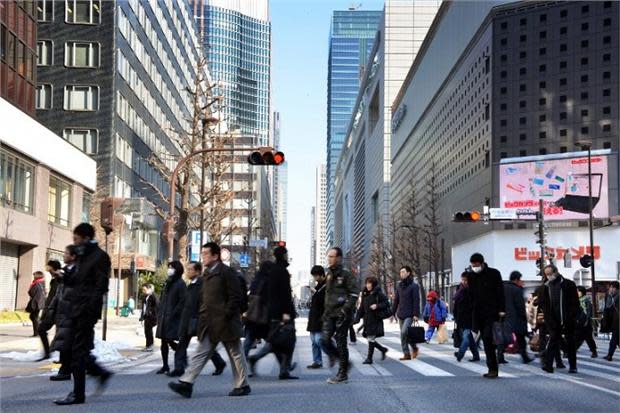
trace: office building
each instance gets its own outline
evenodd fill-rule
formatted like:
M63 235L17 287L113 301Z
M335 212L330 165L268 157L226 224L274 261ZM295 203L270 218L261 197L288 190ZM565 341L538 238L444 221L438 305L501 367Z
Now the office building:
M327 244L326 237L327 233L326 228L326 218L327 196L326 189L327 185L326 170L326 165L322 164L316 167L315 178L315 202L312 208L313 212L313 220L311 240L312 240L311 251L311 265L319 265L326 266L326 252Z
M271 167L267 170L271 175L270 179L273 187L272 194L272 198L274 209L274 217L276 224L276 237L279 240L287 240L287 210L288 164L285 160L283 164L276 167ZM271 146L279 151L286 152L282 145L280 123L280 112L274 112L272 118Z
M327 158L326 162L327 184L327 244L331 246L334 242L333 238L334 218L333 212L334 208L333 190L335 175L335 170L356 99L358 94L361 77L368 62L368 59L383 11L369 11L352 8L344 11L334 11L332 17L329 38L327 109Z
M456 224L451 222L452 214L460 210L481 210L485 205L496 207L500 205L500 163L509 158L543 162L547 156L578 151L584 147L577 142L589 140L594 150L604 150L609 157L608 215L618 214L618 139L619 6L618 2L520 2L501 5L489 3L444 3L393 105L394 113L401 113L392 132L392 214L401 211L412 188L419 194L428 194L428 177L434 169L439 205L438 211L445 245L446 269L455 268L454 275L467 265L460 253L458 262L451 261L451 248L498 231L510 231L531 228L527 223ZM571 227L583 237L587 234L581 228L586 222L582 218L566 220L549 226ZM514 269L507 260L500 269L504 272ZM586 240L574 240L578 245L588 245ZM495 247L492 241L486 244L490 251ZM534 266L527 276L534 279ZM576 155L583 162L584 151ZM601 277L615 276L609 272ZM517 190L530 191L526 186ZM420 214L429 213L425 207ZM531 243L535 244L532 230Z

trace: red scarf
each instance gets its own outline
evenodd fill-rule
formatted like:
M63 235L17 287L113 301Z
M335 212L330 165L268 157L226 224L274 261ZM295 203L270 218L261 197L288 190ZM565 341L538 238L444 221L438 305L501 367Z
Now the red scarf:
M43 276L42 278L38 278L33 280L30 285L29 289L33 287L38 284L43 283L45 282L45 278Z
M435 311L436 301L431 301L429 302L431 309L430 308L429 326L433 326L436 327L440 325L436 318Z

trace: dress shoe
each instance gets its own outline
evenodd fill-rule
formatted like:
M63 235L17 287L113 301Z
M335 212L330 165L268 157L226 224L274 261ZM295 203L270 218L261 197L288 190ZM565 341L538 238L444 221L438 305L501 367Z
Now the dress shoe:
M474 358L467 360L470 362L476 362L480 361L480 357L474 357Z
M598 353L595 351L591 354L591 358L596 358L598 357Z
M53 381L66 381L71 380L71 374L58 373L58 374L51 376L50 375L50 380Z
M463 356L462 354L457 351L458 352L454 352L454 356L455 356L458 362L460 362L462 360Z
M534 359L529 357L530 356L527 356L522 359L522 360L524 364L528 364L532 362L533 360L534 362Z
M230 397L234 397L250 395L251 391L250 387L251 386L247 385L245 386L240 388L236 388L232 390L229 394Z
M577 368L570 368L568 371L568 373L573 374L577 374L578 372Z
M417 349L411 352L411 359L416 359L418 356L419 350Z
M400 358L398 359L402 361L408 360L411 360L411 355L410 353L406 353Z
M58 399L53 402L57 405L64 405L83 404L85 401L85 397L76 397L74 393L70 392L64 399Z
M165 374L169 377L179 377L183 375L184 374L184 370L179 369L175 369L173 370L168 372Z
M564 369L567 367L562 363L556 363L556 368L559 369Z
M191 398L193 388L193 384L180 381L178 382L172 382L168 383L168 387L173 391L178 394L186 398Z
M612 356L608 355L604 357L604 359L610 362L612 361Z
M547 366L541 366L542 370L548 373L554 373L554 371L553 367Z
M339 374L335 376L328 379L327 382L329 384L340 384L347 383L348 379L348 377L347 375Z
M161 368L155 373L159 375L162 374L168 373L170 371L169 367L165 366Z
M40 362L46 360L50 358L50 354L44 354L44 355L36 360L36 362Z
M385 350L381 351L381 359L383 362L386 358L386 354L388 351L387 347Z
M486 378L493 379L498 378L498 371L489 371L489 372L484 374L483 377Z
M311 363L313 364L307 366L308 369L320 369L322 368L322 364L315 363Z
M500 359L502 360L498 360L498 363L501 364L508 364L508 361L504 359L506 358L504 358Z
M141 351L146 352L153 352L154 350L154 346L148 346L146 347Z
M368 359L368 358L366 359L361 363L364 364L368 365L373 364L373 360L372 359Z
M226 367L226 363L224 363L221 365L216 367L216 370L211 374L214 376L218 376L222 374Z
M279 376L279 380L298 380L299 378L299 377L291 375L288 373L286 374L280 374Z

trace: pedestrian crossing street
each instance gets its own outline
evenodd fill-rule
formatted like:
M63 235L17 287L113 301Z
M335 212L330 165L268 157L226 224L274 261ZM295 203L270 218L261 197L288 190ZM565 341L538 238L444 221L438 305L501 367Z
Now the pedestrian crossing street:
M471 356L468 352L462 362L457 362L453 354L455 350L450 341L445 344L421 344L418 358L410 361L401 361L400 339L397 332L391 331L377 341L389 348L386 360L381 362L381 352L375 351L373 365L361 364L366 357L367 342L363 337L359 337L356 345L349 345L350 358L353 364L353 368L350 374L350 380L363 379L398 379L409 378L413 380L421 378L478 378L488 371L484 359L484 351L480 350L481 362L468 362ZM506 354L508 364L500 365L500 378L509 379L519 379L541 377L569 382L586 387L591 387L620 397L620 357L611 363L601 358L607 351L607 342L600 342L606 346L599 349L601 356L596 359L591 359L587 347L583 346L578 355L578 374L568 374L566 369L556 369L556 374L548 374L540 369L540 361L536 360L528 365L522 364L519 355ZM307 333L298 330L297 344L294 358L298 366L294 373L302 378L314 379L325 378L330 374L327 368L312 370L306 368L312 361L311 343ZM136 364L128 366L116 366L117 373L123 375L133 375L152 374L162 366L159 352L155 352ZM277 377L279 369L274 355L269 355L257 363L256 370L258 377ZM210 362L201 374L210 376L214 369ZM223 358L228 362L224 349L221 345L218 349ZM196 345L193 341L188 352L191 357ZM228 367L223 375L231 375ZM171 368L173 364L173 354L170 358ZM328 358L323 355L325 366Z

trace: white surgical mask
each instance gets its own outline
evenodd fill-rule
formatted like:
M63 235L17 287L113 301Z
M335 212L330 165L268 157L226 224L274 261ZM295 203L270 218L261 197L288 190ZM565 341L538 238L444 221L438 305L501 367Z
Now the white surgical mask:
M473 267L473 266L471 267L473 272L476 273L480 273L482 270L482 266L477 267Z
M168 276L173 276L175 273L175 269L173 268L168 268L167 273Z

